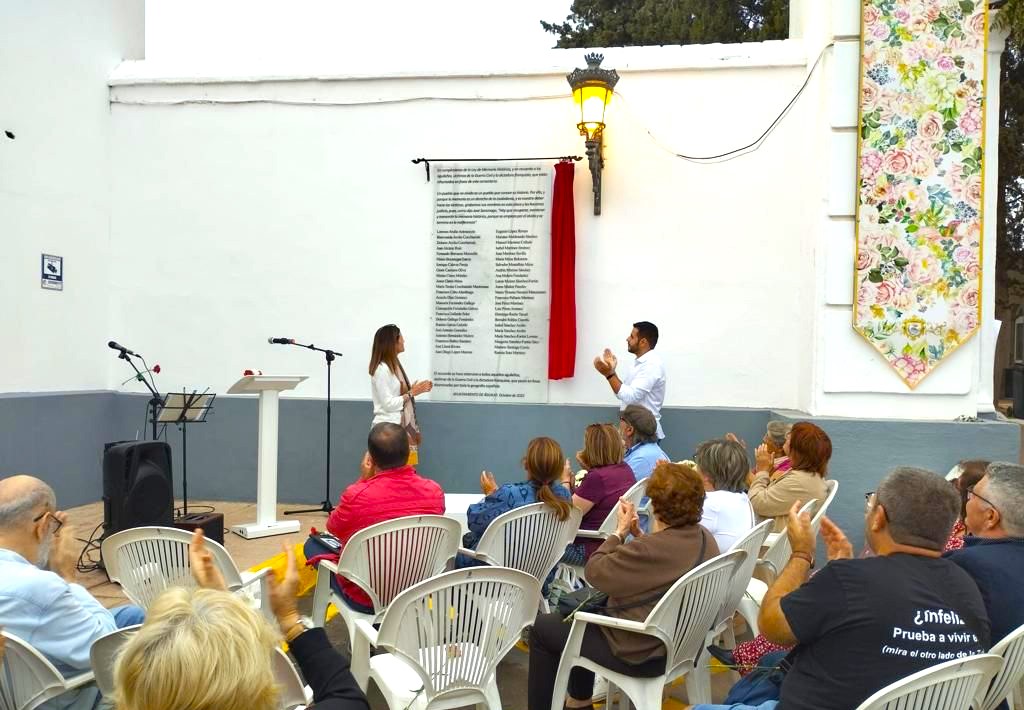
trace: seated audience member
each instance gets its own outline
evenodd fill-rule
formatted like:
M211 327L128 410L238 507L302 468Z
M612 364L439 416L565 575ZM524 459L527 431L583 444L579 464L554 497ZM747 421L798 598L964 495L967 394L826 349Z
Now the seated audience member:
M762 441L762 445L771 457L770 474L782 473L789 470L793 466L787 451L788 447L787 443L793 424L779 420L768 421L765 435Z
M777 700L759 701L758 710L849 710L880 688L948 658L985 652L990 646L990 625L980 593L968 574L940 555L960 506L956 494L940 476L921 469L899 467L884 478L866 502L865 537L876 556L854 559L851 542L826 516L820 525L830 562L808 580L816 545L808 514L798 515L799 502L792 505L787 529L794 555L764 596L758 620L761 630L772 643L795 645ZM723 705L696 705L694 710L745 710L754 706L743 703L754 684L746 678L735 686ZM921 657L921 649L935 653L935 658Z
M706 494L700 523L713 534L720 550L727 551L738 540L749 532L755 524L755 519L745 485L749 465L745 449L737 442L722 439L703 442L695 454L697 470L702 477Z
M90 669L89 649L96 639L121 627L142 623L144 612L136 606L123 606L108 610L77 582L77 560L81 547L65 513L57 510L54 491L45 482L30 476L18 475L0 480L0 617L4 630L23 639L50 660L66 678ZM63 694L46 704L51 708L91 708L100 700L99 692L93 685Z
M963 549L947 553L946 557L966 571L974 580L979 588L991 621L993 645L1024 623L1024 467L1009 463L995 462L989 465L983 478L972 486L965 489L967 496L965 520L969 536L965 538Z
M498 486L492 474L486 471L482 472L480 479L481 489L486 496L483 500L468 507L467 516L469 531L463 536L463 547L475 549L484 532L495 518L518 507L539 502L543 502L556 511L557 517L561 520L567 519L572 508L570 491L558 481L563 473L565 458L557 442L547 437L539 437L530 441L522 462L527 478L523 481ZM473 560L460 556L457 560L457 567L467 566Z
M668 455L661 449L657 439L657 421L649 409L637 404L629 404L620 413L619 429L625 448L624 461L631 469L637 481L649 476L658 461L669 460Z
M756 668L766 654L782 650L787 650L791 647L775 644L767 640L762 633L751 640L739 643L731 650L716 646L709 646L708 651L723 664L736 670L743 676ZM983 477L987 462L977 461L963 461L946 476L946 480L952 480L962 499L961 512L944 547L943 552L962 549L964 542L964 524L967 489ZM870 549L864 549L861 554L866 557L873 554Z
M343 492L337 505L328 518L326 527L344 546L355 533L374 524L401 517L419 515L443 515L445 511L444 494L439 484L418 475L415 469L407 463L409 456L409 437L402 427L392 423L382 422L373 426L368 437L368 450L362 462L360 480L350 486ZM360 587L339 575L332 583L335 590L352 609L365 613L373 613L371 600ZM311 536L305 544L305 553L310 565L331 551Z
M950 480L961 496L961 514L954 526L949 540L944 551L960 550L964 544L966 509L968 490L978 482L985 475L985 471L990 462L981 460L966 460L960 462L947 474L946 479Z
M789 445L786 452L793 467L772 477L770 470L773 460L770 454L766 454L763 446L758 449L756 459L756 473L750 477L748 496L755 514L762 519L772 518L776 521L772 532L780 532L785 529L788 511L796 500L805 502L815 498L821 504L827 496L825 479L828 463L832 453L832 445L828 436L820 427L808 422L800 422L794 425L789 436Z
M193 573L201 589L172 588L156 599L142 628L127 641L115 664L115 709L122 710L276 710L279 693L272 667L273 650L284 638L315 698L315 710L369 710L369 706L350 671L348 660L333 649L323 628L309 628L299 615L296 604L298 573L292 548L287 547L288 567L283 580L271 573L270 605L278 624L276 630L242 598L227 591L224 581L203 542L202 530L196 530L190 552Z
M692 468L661 461L654 469L647 487L653 515L652 533L644 534L639 528L635 507L624 500L620 506L616 530L591 557L585 568L586 578L594 587L608 595L608 616L636 621L644 620L664 593L681 577L695 567L720 553L714 538L699 524L704 494L703 480ZM582 654L615 671L639 677L657 676L665 671L665 645L656 638L603 627L589 626L583 639ZM528 703L530 709L551 707L556 672L572 626L558 613L539 615L530 635ZM570 673L567 708L591 708L594 673L576 666ZM638 604L625 610L615 608Z
M585 429L584 448L576 454L577 460L587 471L581 484L575 485L567 462L563 471L562 483L572 491L572 504L583 513L580 529L597 530L613 509L622 495L636 482L632 470L623 460L623 443L617 428L609 424L592 424ZM600 545L600 540L577 538L567 549L563 561L570 564L582 565Z

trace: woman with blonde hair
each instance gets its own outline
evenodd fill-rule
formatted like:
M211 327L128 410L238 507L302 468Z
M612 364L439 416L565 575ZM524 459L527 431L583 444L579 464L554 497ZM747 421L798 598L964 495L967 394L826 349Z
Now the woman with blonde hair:
M271 574L270 604L280 629L273 629L260 614L250 608L243 599L227 591L224 580L205 546L202 531L196 530L190 551L192 572L201 589L172 588L160 596L148 610L146 621L124 646L115 663L115 694L112 702L117 710L276 710L279 694L272 668L273 649L284 637L317 701L311 707L321 710L370 710L367 701L350 672L348 661L332 648L322 628L314 628L300 617L296 604L298 573L292 548L287 548L288 568L282 580Z
M499 486L490 472L484 470L480 476L480 487L485 496L482 500L469 506L467 512L467 522L469 530L463 537L463 547L475 549L488 526L500 515L522 506L540 502L552 508L560 521L568 518L572 508L571 495L568 489L559 482L564 466L564 456L558 443L548 437L536 437L529 442L522 464L527 476L525 481L504 484ZM457 567L469 566L473 561L461 555L457 560Z
M624 461L624 445L618 428L610 424L591 424L586 428L584 436L584 448L576 454L576 459L586 471L582 483L575 485L568 459L564 464L562 483L572 491L572 503L583 514L580 529L597 530L620 499L636 481L631 468ZM571 564L582 565L600 545L600 540L578 537L567 549L563 561Z
M410 382L398 357L405 349L404 337L397 325L389 324L380 327L375 333L368 370L370 375L374 417L370 427L382 422L394 423L403 427L409 435L410 445L410 465L418 464L418 448L421 438L415 411L415 397L432 390L432 382L428 380Z

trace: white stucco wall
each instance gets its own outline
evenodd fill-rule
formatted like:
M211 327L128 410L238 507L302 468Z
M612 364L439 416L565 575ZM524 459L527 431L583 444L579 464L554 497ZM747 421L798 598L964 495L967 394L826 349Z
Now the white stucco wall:
M279 3L249 2L243 14L231 4L147 2L146 61L107 64L52 97L49 110L16 109L18 119L40 119L57 136L81 114L92 128L65 151L19 157L13 174L4 148L0 180L0 224L18 227L14 254L28 266L6 267L0 296L17 305L17 333L27 335L43 321L89 356L54 380L59 358L44 344L17 356L4 391L116 388L125 376L106 350L80 345L115 337L163 365L162 388L199 387L222 391L247 367L313 376L295 396L322 396L322 362L310 353L266 345L267 336L289 336L335 347L346 354L334 371L334 397L366 399L369 340L379 324L398 321L407 337L409 374L425 377L429 364L431 186L410 159L583 154L564 73L583 64L582 51L505 48L419 36L421 49L400 57L359 35L375 52L357 56L328 30L341 21L331 3L303 3L282 16ZM667 405L788 408L826 415L947 419L976 412L990 397L991 357L978 335L911 393L851 327L859 4L856 0L797 2L791 40L756 45L607 49L605 63L623 75L607 119L603 215L593 217L587 164L578 164L576 182L579 345L576 379L551 384L553 403L609 403L607 387L588 362L606 344L624 355L624 338L633 319L658 322L670 375ZM36 284L40 234L58 242L45 250L83 249L68 265L70 286L80 258L94 261L88 289L46 294ZM754 140L790 99L821 52L823 57L804 94L759 150L726 162L701 165L677 159L669 151L708 156ZM65 84L72 71L58 64L19 80L0 74L0 86L30 97L33 87ZM39 56L26 42L55 25L42 6L23 2L39 23L23 44L1 41L14 60ZM104 56L117 56L118 41L108 27L97 35ZM87 230L77 203L59 201L68 192L97 209ZM51 189L44 180L15 185L26 173L68 181L68 189ZM991 298L992 265L986 262L985 300ZM69 2L56 24L75 22ZM531 6L532 17L559 17Z
M15 140L0 135L0 318L5 344L0 350L0 392L109 389L111 351L105 348L109 311L110 163L110 119L108 77L121 60L142 57L143 0L99 0L87 3L70 0L5 0L0 6L0 129L13 131ZM65 291L47 291L40 288L40 259L43 252L64 256Z

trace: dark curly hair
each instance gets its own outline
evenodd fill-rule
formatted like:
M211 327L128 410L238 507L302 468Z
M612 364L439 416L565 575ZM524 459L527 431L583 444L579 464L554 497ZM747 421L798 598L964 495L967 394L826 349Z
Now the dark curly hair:
M703 479L697 471L690 466L660 461L655 467L648 481L646 493L650 500L654 513L666 526L673 527L695 525L700 522L705 494Z

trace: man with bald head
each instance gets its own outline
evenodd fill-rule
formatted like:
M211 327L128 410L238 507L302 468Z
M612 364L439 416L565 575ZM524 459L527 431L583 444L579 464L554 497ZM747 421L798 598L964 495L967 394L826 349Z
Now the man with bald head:
M45 482L30 476L19 475L0 479L0 617L4 630L22 638L45 656L66 676L74 675L90 668L89 650L94 640L118 628L143 622L143 611L137 607L129 606L108 610L76 582L78 554L74 531L67 521L66 513L57 510L54 491ZM100 697L93 687L67 693L50 701L45 707L62 708L92 708Z

